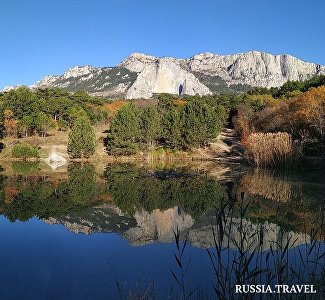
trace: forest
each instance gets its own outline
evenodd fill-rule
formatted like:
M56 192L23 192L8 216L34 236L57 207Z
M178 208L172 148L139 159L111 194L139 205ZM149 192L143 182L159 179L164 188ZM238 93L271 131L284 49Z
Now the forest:
M69 132L69 145L68 150L71 157L90 156L94 153L96 145L94 126L101 124L106 128L106 137L104 141L109 155L132 155L141 151L150 151L158 148L189 151L195 148L204 148L217 137L224 126L233 127L237 132L246 151L244 156L248 162L259 165L288 164L293 158L298 159L303 156L314 156L323 157L325 152L325 76L321 75L305 81L289 81L279 88L253 88L244 93L216 94L209 96L180 96L165 94L155 95L154 99L126 100L113 100L90 96L81 90L73 93L58 89L43 89L33 90L23 87L0 94L0 106L1 138L11 137L21 141L30 136L46 137L51 133L58 134L65 131ZM92 142L83 150L83 146L88 140Z

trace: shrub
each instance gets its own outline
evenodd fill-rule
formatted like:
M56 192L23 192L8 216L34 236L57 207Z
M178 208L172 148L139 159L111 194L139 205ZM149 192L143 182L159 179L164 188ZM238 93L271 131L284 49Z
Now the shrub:
M61 119L57 121L57 129L60 131L65 131L67 130L69 126L68 122L62 119Z
M29 158L39 158L40 155L38 149L26 143L19 143L14 146L12 150L12 156L15 158L20 158L24 160L26 160Z

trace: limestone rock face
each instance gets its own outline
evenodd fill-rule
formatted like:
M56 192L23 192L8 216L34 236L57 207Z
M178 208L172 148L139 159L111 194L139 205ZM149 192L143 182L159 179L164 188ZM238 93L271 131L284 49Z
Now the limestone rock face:
M156 57L140 53L132 53L128 58L122 61L119 65L128 69L133 72L134 72L138 73L143 71L144 67L150 64L155 64L157 60L157 58Z
M77 66L69 69L69 70L64 73L63 78L66 79L71 78L71 77L75 78L91 74L96 72L100 72L101 70L97 68L87 65L82 67Z
M302 61L290 55L273 55L268 53L256 51L249 52L229 55L221 55L209 53L201 53L187 59L178 59L170 57L158 57L137 53L132 54L115 67L106 67L98 68L87 65L74 67L68 70L62 75L45 77L29 87L33 89L51 87L62 88L72 92L79 90L87 91L90 95L120 98L150 98L157 93L162 93L196 95L207 95L216 92L236 92L238 84L247 86L274 87L283 85L287 80L304 80L316 75L325 74L325 66ZM6 91L17 87L5 87Z
M31 85L31 89L32 88L49 87L53 85L51 84L55 84L56 80L60 77L58 76L54 76L48 75L50 76L47 76L42 79L33 85Z
M298 59L290 55L274 55L263 52L251 51L250 52L231 55L217 55L210 53L204 53L194 56L186 61L185 65L192 71L201 73L212 76L219 76L229 84L247 84L252 86L271 87L282 86L287 80L304 80L316 75L325 74L325 67L317 64L305 62Z
M196 95L194 94L204 95L211 94L210 90L204 85L191 73L181 67L178 61L172 58L161 58L154 61L148 61L147 59L145 64L141 65L138 60L135 63L127 62L122 66L128 67L132 70L141 70L136 80L126 93L126 99L145 98L151 98L153 94L162 93Z

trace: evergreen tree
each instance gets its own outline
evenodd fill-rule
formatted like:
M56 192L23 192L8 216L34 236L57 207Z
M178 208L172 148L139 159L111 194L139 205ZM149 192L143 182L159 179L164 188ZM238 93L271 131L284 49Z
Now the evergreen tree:
M139 112L137 108L131 103L125 106L118 111L115 116L111 123L108 137L107 142L107 148L108 152L115 155L122 154L132 154L136 152L138 148L138 145L141 135Z
M68 111L68 116L69 122L70 124L74 124L77 118L82 117L80 116L87 117L87 116L89 117L83 108L78 105L73 105Z
M88 118L86 116L82 116L77 118L69 134L68 147L68 151L70 156L74 158L83 158L83 157L87 158L95 152L96 142L96 137L93 129Z
M162 137L168 146L172 147L173 148L179 148L183 146L184 146L184 142L182 132L183 123L182 125L181 115L177 108L172 108L171 110L164 114L162 121Z
M43 112L39 112L36 116L35 121L35 126L38 132L44 137L47 135L48 130L54 127L54 123L51 117L50 117Z
M151 146L154 146L155 142L155 140L159 139L160 131L160 116L156 107L150 106L145 108L141 111L140 117L141 135L143 141Z
M24 116L19 122L19 129L24 133L25 137L29 137L28 136L29 131L33 128L33 124L34 122L32 117L30 116Z
M216 137L220 130L222 124L224 120L224 110L221 110L220 107L211 107L201 101L195 100L194 101L188 102L183 111L181 116L184 125L183 130L183 134L185 145L186 147L206 145L210 140Z

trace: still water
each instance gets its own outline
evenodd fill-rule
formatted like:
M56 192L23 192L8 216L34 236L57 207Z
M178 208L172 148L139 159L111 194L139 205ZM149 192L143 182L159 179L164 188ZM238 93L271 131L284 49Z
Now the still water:
M281 173L253 170L238 171L226 168L220 173L220 167L141 167L133 165L108 165L103 171L99 171L92 165L70 165L67 170L53 172L40 170L38 165L14 163L10 168L5 167L0 176L0 258L0 299L168 299L181 299L183 292L187 295L195 289L190 299L216 299L214 287L220 290L224 287L229 291L237 280L236 270L241 272L241 280L250 283L288 283L319 284L319 280L324 280L321 274L324 269L324 248L323 215L325 188L325 178L322 174L294 173ZM185 273L183 287L177 282L181 277L181 271L174 256L177 251L174 232L179 229L181 250L187 239L181 265L189 266ZM280 272L276 278L269 278L266 269L274 270L276 265L289 273ZM302 275L300 279L289 274L291 269ZM320 289L313 299L321 299L322 295ZM236 297L232 290L225 297ZM216 217L220 207L226 207ZM254 271L256 276L249 277ZM240 262L234 267L234 261Z

